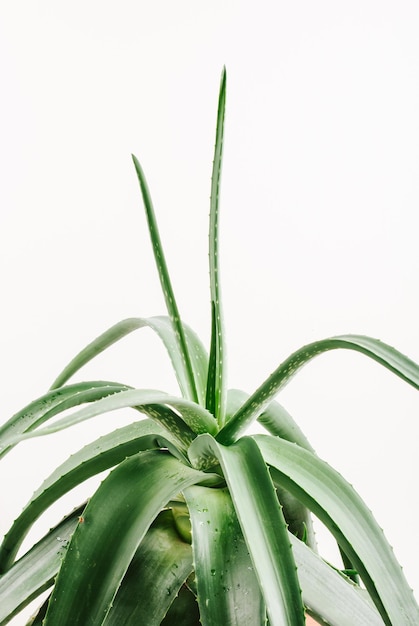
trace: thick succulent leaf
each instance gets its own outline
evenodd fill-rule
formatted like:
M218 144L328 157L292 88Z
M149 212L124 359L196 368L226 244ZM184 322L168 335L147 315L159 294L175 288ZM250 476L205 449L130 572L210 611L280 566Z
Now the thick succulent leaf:
M104 622L104 626L129 626L133 624L146 624L150 626L159 626L188 576L190 575L193 569L191 546L180 538L176 530L171 510L166 510L161 512L146 534L137 551L123 579L112 606Z
M173 454L177 452L174 445L165 438L165 430L151 420L145 419L115 431L94 441L71 456L52 473L35 492L30 500L5 536L0 548L0 572L4 572L10 567L23 540L34 523L46 509L63 495L79 484L91 477L122 462L125 458L142 450L170 447Z
M112 411L124 408L133 408L142 412L159 422L174 436L180 441L187 444L191 442L196 434L206 432L217 433L217 425L215 419L205 408L190 401L166 394L162 391L129 389L99 400L57 421L53 425L33 431L26 432L12 440L13 443L38 436L54 433L106 412Z
M224 424L225 414L225 348L221 298L219 282L219 256L218 235L219 213L219 194L222 162L226 94L226 71L223 67L219 94L215 144L212 175L210 203L209 248L209 264L211 307L211 346L209 360L206 405L208 409L216 418L220 427Z
M116 467L103 482L89 502L74 533L58 575L45 621L45 626L84 626L88 624L101 624L107 615L120 584L138 547L154 519L169 500L179 492L195 483L218 480L218 476L203 473L186 466L167 452L154 450L140 453L130 457Z
M304 613L295 564L285 521L265 462L255 442L250 437L245 437L229 447L221 446L211 435L200 435L192 444L189 451L189 456L195 467L202 467L213 464L216 459L220 464L250 553L257 578L264 596L271 626L304 625Z
M14 415L0 428L0 457L7 453L19 439L19 435L32 430L63 410L88 402L92 402L130 388L122 384L104 381L88 381L64 387L51 391L32 402Z
M285 519L291 532L299 537L305 536L305 540L308 545L316 550L316 542L314 530L310 512L302 503L291 494L279 486L275 485L282 506ZM268 431L275 435L280 436L290 441L296 442L310 450L312 449L308 441L291 416L282 406L273 401L258 420ZM227 396L227 420L241 407L250 395L238 389L229 389Z
M67 548L69 540L77 524L84 507L81 507L61 522L44 537L28 552L20 559L4 574L0 578L0 625L5 624L24 607L52 584Z
M296 443L309 451L314 452L312 447L308 440L295 421L285 408L276 401L272 401L264 411L256 420L271 434L291 442Z
M262 384L249 398L218 434L217 440L224 444L228 444L236 440L259 415L264 412L267 407L278 393L305 364L318 355L331 350L340 348L353 350L361 353L373 359L419 390L419 365L390 346L378 340L369 337L354 335L342 335L308 344L295 352L282 363Z
M181 390L183 395L192 399L189 395L190 385L185 370L183 360L170 319L166 316L156 316L149 318L128 318L114 325L86 346L64 369L52 384L51 389L60 387L84 365L113 344L135 330L146 327L152 329L159 337L163 343L168 353ZM191 367L197 390L199 403L205 405L205 389L208 364L208 358L204 348L198 337L190 327L183 325L183 331L191 358Z
M353 583L350 579L344 576L331 567L301 541L290 535L291 542L295 559L304 602L310 614L314 617L332 626L379 626L383 626L383 621L366 591Z
M179 363L183 371L182 378L187 386L187 392L186 396L193 401L198 402L199 398L196 381L192 364L192 360L189 349L184 330L184 326L181 320L170 278L160 237L151 197L143 170L137 158L132 154L133 161L140 186L147 220L150 237L163 294L169 316L173 329L174 336L181 359Z
M215 624L222 624L226 626L252 626L264 623L266 611L263 599L250 557L228 489L213 489L206 487L194 486L185 490L184 494L189 510L192 524L193 550L201 622L203 626L211 626Z
M279 483L315 513L329 529L354 565L385 623L389 625L400 624L413 626L419 624L419 608L407 583L400 566L395 558L392 550L371 513L354 489L334 470L316 456L296 445L280 439L262 435L254 435L254 439L271 469L275 482Z

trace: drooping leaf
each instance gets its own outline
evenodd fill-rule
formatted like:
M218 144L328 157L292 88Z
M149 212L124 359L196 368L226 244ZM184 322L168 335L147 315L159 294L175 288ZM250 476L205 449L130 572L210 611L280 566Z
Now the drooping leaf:
M12 444L31 438L54 433L106 412L124 408L133 408L144 413L162 424L171 434L182 442L190 443L196 434L204 432L217 433L217 425L214 418L205 408L190 401L154 390L148 390L128 389L101 399L55 422L50 426L24 433L10 440Z
M32 402L14 415L0 428L0 457L9 452L19 439L22 434L33 430L55 415L69 408L88 402L92 402L129 389L129 387L118 383L103 381L88 381L67 386L51 391Z
M166 262L155 215L150 193L148 187L144 173L138 159L132 154L133 163L135 167L142 194L148 225L149 232L157 268L166 306L173 329L175 339L181 358L180 364L183 370L182 379L187 386L187 393L186 397L195 402L199 402L199 397L190 353L184 330L175 298Z
M304 612L294 559L287 529L266 464L255 442L250 437L245 437L228 447L223 446L209 435L201 435L190 445L189 456L195 467L204 467L208 464L213 464L215 459L219 461L230 493L265 601L271 626L283 626L289 624L304 626Z
M166 432L153 421L145 419L117 430L94 441L70 457L51 474L34 493L31 499L6 534L0 547L0 572L4 572L10 567L23 540L34 523L50 505L57 501L60 497L87 479L99 473L116 465L127 457L142 450L157 449L171 445L165 436Z
M231 626L251 626L264 623L266 611L265 606L246 543L243 536L228 489L213 489L205 487L193 486L183 492L191 515L195 571L201 622L203 626L211 626L215 624L227 624Z
M116 467L103 482L89 502L73 535L58 575L45 621L45 626L84 626L90 623L103 623L122 580L136 551L152 522L171 497L194 483L218 481L220 477L202 473L187 466L169 454L159 450L142 452L127 459ZM117 538L117 549L115 549L115 538Z
M180 388L184 396L193 400L189 392L190 386L185 369L183 358L178 345L170 319L166 316L157 316L149 318L129 318L119 322L100 335L81 351L64 369L52 384L51 389L63 386L79 369L110 346L135 330L146 327L152 329L159 337L163 343L169 355ZM186 325L183 325L183 331L191 358L191 366L197 390L199 403L205 405L205 392L208 363L208 358L202 343L192 329Z
M419 390L419 365L390 346L378 340L368 337L356 335L342 335L308 344L295 352L282 363L262 384L249 398L218 434L217 439L220 443L227 444L237 439L248 427L268 406L278 393L305 364L318 355L331 350L341 348L357 351L373 359Z
M353 563L385 623L389 625L400 624L413 626L419 623L419 608L414 599L413 594L393 553L379 526L362 500L352 487L334 470L315 455L296 445L280 439L262 435L254 435L253 439L257 444L265 460L271 468L275 481L281 484L311 510L328 528Z
M210 208L209 245L209 263L211 310L211 346L209 359L206 404L209 411L215 416L220 427L224 425L225 415L225 348L220 288L219 283L219 240L218 235L219 213L219 193L222 163L226 93L226 72L224 67L222 74L219 94L216 133L212 175Z

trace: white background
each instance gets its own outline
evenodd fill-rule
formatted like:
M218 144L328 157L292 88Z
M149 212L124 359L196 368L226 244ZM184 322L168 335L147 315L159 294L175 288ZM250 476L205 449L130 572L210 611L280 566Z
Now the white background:
M65 363L91 339L121 318L165 313L151 253L138 185L130 158L131 151L141 160L149 181L181 313L207 343L209 335L207 237L210 179L218 87L223 63L228 71L227 119L221 207L221 257L230 385L252 391L288 354L309 341L345 332L372 334L419 361L418 234L419 166L419 4L412 0L295 1L122 1L96 0L71 2L5 0L0 7L0 294L0 356L2 421L46 390ZM382 526L419 597L417 510L419 393L360 354L328 353L307 366L279 397L320 454L356 486ZM22 444L3 460L0 475L0 530L4 532L49 470L86 442L134 418L130 413L108 417L60 434ZM138 331L85 368L76 379L115 379L138 387L177 390L162 348L147 331ZM65 508L49 513L37 533L55 523ZM80 501L79 495L66 499L67 509Z

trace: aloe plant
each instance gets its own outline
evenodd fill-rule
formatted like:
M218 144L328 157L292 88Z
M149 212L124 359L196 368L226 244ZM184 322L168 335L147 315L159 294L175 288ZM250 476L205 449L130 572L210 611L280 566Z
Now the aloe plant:
M360 335L337 336L311 343L293 353L251 394L227 388L223 321L219 283L218 250L218 215L227 76L223 70L219 96L210 203L209 255L211 321L211 340L208 354L196 334L182 321L172 287L150 195L141 165L133 156L168 316L124 319L95 339L70 362L46 393L16 414L0 428L0 456L25 439L50 434L101 414L130 406L138 417L136 422L101 437L76 452L45 479L4 537L0 550L0 624L5 624L43 591L51 591L30 623L49 626L159 624L247 625L300 626L310 614L320 623L338 626L419 625L419 608L380 527L358 494L336 471L318 457L297 424L275 398L288 381L311 359L334 348L355 350L378 362L414 387L419 389L419 366L385 343ZM180 386L179 396L109 381L67 382L82 366L122 337L143 327L150 327L164 344ZM22 556L17 557L22 542L36 520L56 501L75 486L105 470L111 470L89 500L71 513ZM342 564L331 565L319 554L314 537L312 514L322 521L334 537L342 555ZM258 421L259 435L249 426Z

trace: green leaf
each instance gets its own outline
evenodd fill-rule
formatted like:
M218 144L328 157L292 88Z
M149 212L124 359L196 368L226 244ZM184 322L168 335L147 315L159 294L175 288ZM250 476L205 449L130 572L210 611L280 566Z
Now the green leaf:
M206 405L208 409L216 418L220 427L224 424L225 416L225 350L220 288L219 283L219 249L218 242L219 192L222 164L224 127L226 96L226 72L224 67L222 74L219 95L215 145L212 176L210 209L209 246L209 262L212 328L211 326L211 346L209 360Z
M291 494L278 485L275 485L282 505L285 519L291 532L300 538L305 535L306 543L316 550L316 542L314 530L310 512L302 503ZM272 402L258 420L272 435L279 436L285 439L296 443L312 451L312 448L307 439L289 413L281 405L276 402ZM237 389L228 390L227 401L227 420L242 406L249 396L249 394Z
M199 398L190 354L188 346L173 290L166 262L150 194L144 173L138 159L132 154L133 161L136 171L142 194L154 256L167 309L171 322L175 339L181 358L181 364L183 372L182 377L187 386L187 397L193 401L198 403Z
M305 364L318 355L331 350L340 348L353 350L361 353L373 359L419 390L419 366L411 360L390 346L378 340L369 337L354 335L342 335L309 344L295 352L280 365L249 398L218 434L217 440L224 444L228 444L236 440L248 427L268 406L278 393Z
M165 431L152 420L145 419L115 431L94 441L70 457L51 474L34 493L31 499L17 518L6 535L0 547L0 572L4 572L10 567L23 540L34 523L48 507L73 488L89 478L116 465L129 456L143 450L165 447L172 447L169 441L164 437Z
M137 549L149 527L160 511L173 496L194 483L218 481L220 477L203 473L186 466L168 453L159 450L142 452L129 458L117 466L103 482L90 501L83 514L83 520L74 533L59 573L46 617L45 626L84 626L89 623L101 624L108 612L121 582Z
M274 480L288 490L306 506L325 524L353 563L385 623L389 625L400 624L413 626L419 624L419 608L389 545L373 516L354 489L334 470L315 455L294 444L264 435L254 435L253 438L273 473Z
M312 452L315 452L308 440L295 421L285 408L279 403L272 401L264 411L256 420L271 434L291 442L296 443L302 447Z
M166 316L157 316L149 318L128 318L116 324L103 333L82 350L66 367L52 384L51 390L61 386L83 366L113 344L135 330L146 327L152 329L159 337L163 343L168 353L182 393L185 397L189 397L189 383L185 373L185 369L182 356L178 346L170 319ZM191 365L195 382L197 387L198 397L200 404L205 405L205 387L208 365L208 358L204 348L198 337L190 327L183 325L183 330L188 348L191 355Z
M51 391L32 402L14 415L0 428L0 457L10 451L23 433L28 432L38 427L43 423L60 412L83 403L95 401L122 391L129 390L128 386L113 382L97 381L88 381L67 386Z
M245 437L229 447L221 446L211 435L200 435L192 444L189 451L191 462L197 467L203 467L217 459L220 463L253 564L266 605L271 626L304 625L304 612L294 560L287 529L265 461L253 439Z
M5 624L35 598L52 585L68 545L69 540L78 522L78 518L84 507L80 507L63 520L44 537L28 552L23 556L4 574L0 578L0 624Z
M184 493L192 524L193 549L201 623L205 626L211 626L215 624L227 624L231 626L251 626L264 623L266 610L261 592L231 498L227 489L213 489L205 487L194 486L187 489Z
M159 515L146 534L130 564L108 614L103 626L128 626L134 624L160 625L180 589L193 570L191 546L180 539L175 528L171 510L164 510Z
M307 546L292 535L289 535L295 559L304 602L308 609L310 614L326 623L341 626L382 626L383 622L376 608L365 590L358 587L327 564Z
M166 394L162 391L129 389L99 400L57 421L53 425L37 430L24 433L12 440L13 444L23 440L57 432L103 413L123 408L133 408L142 412L159 422L168 429L169 433L183 443L190 443L197 433L208 432L217 433L217 425L213 416L204 408L190 401Z

